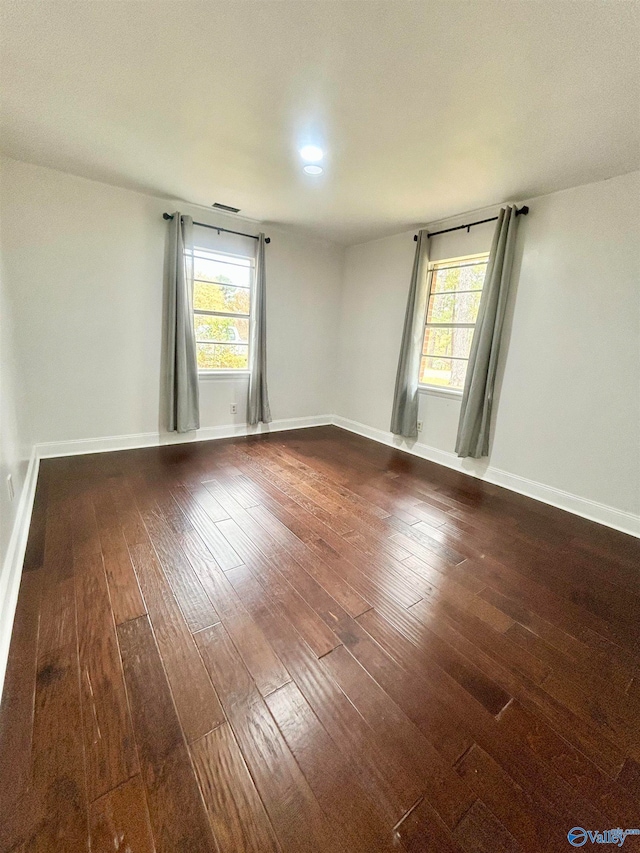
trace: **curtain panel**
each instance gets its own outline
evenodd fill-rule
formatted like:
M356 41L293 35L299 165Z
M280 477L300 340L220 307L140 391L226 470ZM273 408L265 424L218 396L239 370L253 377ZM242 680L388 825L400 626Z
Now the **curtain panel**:
M516 206L510 205L500 210L492 243L467 370L455 449L458 456L478 458L488 455L494 387L514 255L517 226Z
M418 236L408 297L397 372L390 429L393 434L409 438L417 437L418 403L418 386L420 363L423 345L427 290L428 248L428 237L426 229L418 231Z
M267 384L267 365L266 290L265 243L265 235L261 232L258 236L256 249L255 270L255 279L252 309L253 314L251 326L251 371L249 381L247 413L248 424L255 425L260 422L270 423L272 419L269 402Z
M191 217L175 212L172 219L168 220L168 247L165 274L165 291L167 299L166 317L168 430L185 433L199 428L199 396L197 360L193 311L194 267L193 260L193 222Z

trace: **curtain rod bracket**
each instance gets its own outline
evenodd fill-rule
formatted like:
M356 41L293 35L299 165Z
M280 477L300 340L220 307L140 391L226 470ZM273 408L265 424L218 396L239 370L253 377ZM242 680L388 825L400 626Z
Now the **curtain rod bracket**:
M470 232L470 228L477 225L497 220L499 217L493 217L487 219L462 225L447 229L430 233L427 232L427 238L438 235L454 231L466 229L468 234ZM529 207L526 205L519 209L516 208L516 216L521 215L527 215L529 212ZM418 239L418 235L414 235L414 240L416 243Z

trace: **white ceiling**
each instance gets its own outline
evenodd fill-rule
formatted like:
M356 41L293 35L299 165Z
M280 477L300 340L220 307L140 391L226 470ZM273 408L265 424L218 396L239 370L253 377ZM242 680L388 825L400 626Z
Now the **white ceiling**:
M450 0L250 1L80 0L76 2L2 0L1 69L1 133L3 151L12 156L110 183L206 205L218 201L236 206L250 218L298 225L337 242L354 243L497 202L525 198L638 169L639 117L638 5L626 0L541 0ZM296 149L305 142L319 142L328 152L322 179L304 176Z

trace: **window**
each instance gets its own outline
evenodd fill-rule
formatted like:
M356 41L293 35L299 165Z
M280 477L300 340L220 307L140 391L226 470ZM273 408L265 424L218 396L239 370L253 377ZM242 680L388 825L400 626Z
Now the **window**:
M200 372L219 371L247 371L249 367L249 333L251 318L251 301L254 267L253 258L221 253L195 247L194 252L194 319L198 367Z
M488 259L488 253L437 262L428 264L428 298L419 381L420 385L448 389L458 393L463 390L471 344L478 312Z

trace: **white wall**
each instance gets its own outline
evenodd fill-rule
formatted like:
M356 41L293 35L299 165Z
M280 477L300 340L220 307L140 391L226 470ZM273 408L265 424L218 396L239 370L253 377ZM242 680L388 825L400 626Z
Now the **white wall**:
M29 452L28 442L22 443L19 432L16 396L17 377L11 317L11 305L6 292L4 272L0 253L0 576L11 535L26 471ZM7 486L7 478L10 474L13 480L14 500L10 501ZM0 221L0 234L3 225Z
M4 222L2 237L6 279L12 295L24 417L31 442L41 443L156 432L164 425L160 409L163 279L163 264L166 226L161 213L178 208L199 220L254 234L263 229L273 239L267 248L270 403L274 420L332 413L337 342L337 319L344 249L289 230L229 217L4 158L2 206ZM201 380L201 427L245 422L246 378ZM254 241L197 229L197 236L222 249L253 251ZM238 404L238 415L230 415L230 403Z
M25 544L33 490L26 485L28 469L33 473L34 467L29 469L28 460L31 453L31 446L19 423L25 423L18 410L18 392L20 382L13 330L13 306L8 291L4 262L5 258L0 249L0 693L2 688L10 641L14 610L20 581L22 556ZM9 495L7 479L10 475L13 483L13 500ZM6 220L0 217L0 246ZM4 185L0 182L0 195L5 191Z
M21 446L15 390L17 385L16 364L13 345L10 301L7 296L0 252L0 695L2 690L10 642L11 631L21 572L22 545L25 541L26 522L28 513L22 495L26 497L29 490L25 485L27 467L26 452ZM9 475L13 478L14 498L10 499L6 481Z
M463 467L480 475L488 466L627 512L640 513L640 173L635 173L530 200L531 214L520 222L516 264L501 357L490 460L467 460ZM388 431L403 318L415 246L413 231L347 249L342 301L339 415L380 430ZM453 452L460 407L459 400L421 393L420 412L425 425L419 441L440 451ZM435 260L489 250L492 224L432 239L429 254Z
M20 481L31 444L157 432L161 427L160 396L161 379L162 271L166 227L161 212L179 207L197 219L253 232L262 227L272 238L268 251L269 386L274 420L335 414L384 432L388 430L402 322L415 245L410 232L346 249L312 239L289 229L244 221L4 158L2 162L2 275L10 311L2 310L2 477L10 466ZM482 475L487 466L627 512L640 511L640 387L638 375L640 349L638 221L639 173L530 200L531 214L521 221L514 280L503 346L490 459L464 461L463 468ZM201 381L201 426L210 427L244 422L246 379ZM453 453L460 400L424 394L419 408L425 425L419 441L440 452ZM489 249L492 224L432 239L431 258L440 259ZM199 232L222 248L254 247L252 241ZM3 503L1 535L6 540L12 517ZM13 315L13 346L7 343L8 312ZM228 410L232 401L239 406L235 419ZM6 501L4 483L0 481L0 501Z

